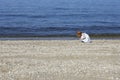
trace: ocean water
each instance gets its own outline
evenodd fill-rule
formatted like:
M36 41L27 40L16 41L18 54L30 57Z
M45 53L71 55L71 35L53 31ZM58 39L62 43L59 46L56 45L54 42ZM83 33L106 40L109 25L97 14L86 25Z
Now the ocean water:
M79 31L86 32L89 34L112 34L114 35L115 34L119 35L120 33L120 0L0 0L0 37L4 37L9 36L9 37L18 36L16 37L24 36L22 37L26 36L30 37L31 36L75 36L76 31Z

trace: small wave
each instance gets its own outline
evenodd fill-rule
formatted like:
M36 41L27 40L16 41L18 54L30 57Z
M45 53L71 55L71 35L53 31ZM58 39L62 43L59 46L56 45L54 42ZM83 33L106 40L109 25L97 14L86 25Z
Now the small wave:
M32 15L27 17L31 18L46 18L48 16L40 15Z
M31 28L19 27L0 27L0 32L4 32L4 31L9 33L10 32L17 32L15 33L20 32L24 32L32 30Z
M21 14L0 14L1 18L2 16L5 17L25 17L29 15Z
M80 14L49 14L45 15L41 14L35 14L37 15L33 14L35 15L29 14L0 14L0 17L16 17L29 18L44 18L57 17L91 17L95 15L90 15L86 13L82 13Z
M119 22L113 21L101 21L103 20L99 21L95 20L97 21L90 21L87 23L94 23L99 24L97 23L101 24L105 24L103 25L109 24L107 25L111 24L109 25L117 24L115 25L120 24ZM112 26L111 25L111 27L112 27Z
M70 10L70 8L53 8L56 10Z
M53 15L33 15L21 14L0 14L0 17L17 17L30 18L47 18Z
M74 17L72 16L81 17L85 17L89 14L85 13L87 14L83 13L85 14L80 13L82 14L68 14L58 15L61 16L67 16Z
M69 31L75 31L79 29L78 27L73 28L75 27L45 27L47 28L43 27L41 28L36 28L33 30L38 31L45 31L43 32L48 31L49 32L56 31L57 32L64 31L68 32Z

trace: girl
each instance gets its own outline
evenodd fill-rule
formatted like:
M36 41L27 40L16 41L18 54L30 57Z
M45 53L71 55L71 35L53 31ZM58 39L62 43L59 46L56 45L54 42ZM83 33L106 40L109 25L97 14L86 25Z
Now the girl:
M80 38L81 42L88 43L92 42L91 41L89 35L86 33L85 33L78 31L77 34L78 37Z

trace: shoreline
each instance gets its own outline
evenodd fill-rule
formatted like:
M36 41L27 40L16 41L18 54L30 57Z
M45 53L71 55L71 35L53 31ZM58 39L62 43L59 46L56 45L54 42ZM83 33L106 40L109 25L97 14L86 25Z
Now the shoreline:
M51 37L53 38L0 38L0 41L3 41L6 40L4 41L9 40L80 40L77 38L55 38ZM90 40L120 40L120 38L93 38Z
M44 36L36 35L37 36L31 35L32 36L28 35L30 36L24 35L25 36L21 35L16 36L18 35L11 35L7 36L3 35L4 36L0 36L0 40L75 40L80 39L76 37L78 36L74 35L48 35ZM96 40L99 39L101 40L102 39L115 40L119 40L120 38L120 34L89 34L91 39L95 40L94 39Z
M0 40L79 40L79 38L75 37L0 37ZM120 40L120 37L111 37L113 36L109 37L110 36L106 37L103 36L102 38L101 36L95 37L93 37L92 35L91 40Z

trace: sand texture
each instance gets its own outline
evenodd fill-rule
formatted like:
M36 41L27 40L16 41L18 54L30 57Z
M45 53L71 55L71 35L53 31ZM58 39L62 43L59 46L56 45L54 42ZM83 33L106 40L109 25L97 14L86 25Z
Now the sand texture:
M120 40L95 40L94 39L92 43L81 43L80 41L76 40L5 40L1 40L0 43L0 80L120 80Z

